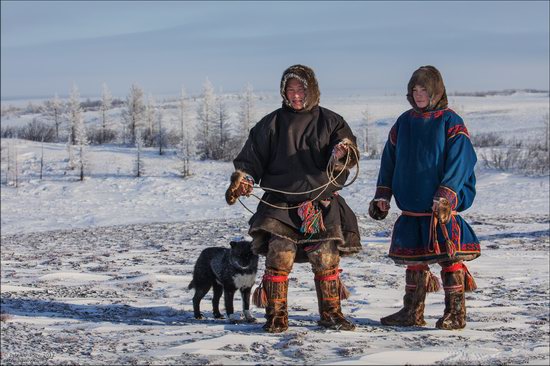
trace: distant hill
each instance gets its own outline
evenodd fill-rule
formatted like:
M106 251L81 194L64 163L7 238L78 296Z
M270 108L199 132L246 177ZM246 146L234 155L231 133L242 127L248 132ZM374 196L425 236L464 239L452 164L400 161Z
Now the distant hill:
M449 96L471 96L476 97L497 96L505 96L512 95L518 93L530 93L545 94L549 94L549 90L527 89L503 89L505 90L489 91L463 92L459 92L455 91L456 92L449 93Z

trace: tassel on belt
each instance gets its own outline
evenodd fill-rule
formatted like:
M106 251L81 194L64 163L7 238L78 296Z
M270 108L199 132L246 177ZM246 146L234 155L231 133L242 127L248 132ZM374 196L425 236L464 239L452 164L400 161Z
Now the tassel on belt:
M434 212L430 213L423 213L408 211L402 211L402 215L406 216L419 217L431 216L430 224L430 228L429 245L432 246L428 248L430 252L434 252L436 254L441 254L438 238L437 231L437 227L439 226L443 234L445 241L446 250L448 257L453 258L457 250L456 246L450 238L446 225L439 221L438 217ZM451 211L451 220L454 220L454 216L457 216L457 211Z

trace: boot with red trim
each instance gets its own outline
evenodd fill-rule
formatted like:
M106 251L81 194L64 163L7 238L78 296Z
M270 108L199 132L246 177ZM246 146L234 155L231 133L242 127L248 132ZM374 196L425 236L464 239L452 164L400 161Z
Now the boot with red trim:
M266 269L261 286L256 289L253 297L253 301L256 306L266 308L266 323L262 326L266 332L273 333L285 332L288 328L287 296L288 290L288 272Z
M441 273L445 295L445 306L444 315L436 323L436 328L448 330L463 329L466 325L465 291L474 291L477 287L473 278L466 267L462 262L459 262L448 266L443 266Z
M406 291L403 299L404 307L395 313L380 319L382 325L395 326L422 326L426 325L424 318L425 300L427 292L434 292L440 289L439 283L437 279L429 270L428 265L415 265L413 266L408 266L406 272Z
M346 318L341 311L341 300L349 298L349 293L339 278L339 272L342 271L335 267L334 269L322 271L315 273L315 283L318 300L319 311L320 315L319 325L330 329L351 331L355 329L355 324Z

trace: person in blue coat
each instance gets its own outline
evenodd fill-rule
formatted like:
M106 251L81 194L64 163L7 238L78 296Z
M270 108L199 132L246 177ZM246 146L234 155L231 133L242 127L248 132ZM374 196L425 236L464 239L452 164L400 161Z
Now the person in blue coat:
M459 214L471 206L476 194L474 169L477 159L468 131L461 117L449 108L444 83L440 73L434 66L422 66L414 72L408 84L407 98L412 108L401 115L391 129L382 156L375 196L369 206L369 215L375 219L384 219L387 215L392 195L401 213L393 228L389 256L397 264L407 265L404 305L400 311L381 319L381 324L403 326L425 326L424 311L426 293L439 290L439 282L429 269L429 264L438 263L442 268L441 275L445 296L445 309L443 317L437 320L436 327L442 329L463 329L466 324L465 292L476 289L475 282L464 263L480 256L480 244L473 230Z

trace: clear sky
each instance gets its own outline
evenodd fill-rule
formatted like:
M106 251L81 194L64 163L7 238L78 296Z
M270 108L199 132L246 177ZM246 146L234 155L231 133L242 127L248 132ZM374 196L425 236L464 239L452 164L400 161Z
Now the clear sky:
M448 91L479 91L512 88L549 89L549 25L549 1L459 1L332 2L327 1L285 2L223 1L219 2L75 1L1 1L1 98L67 95L75 82L83 96L98 96L105 81L115 96L124 97L134 82L153 95L177 93L183 85L189 93L199 92L207 76L218 90L239 91L249 82L257 90L277 90L282 71L291 64L301 63L311 66L316 71L322 93L341 90L376 91L384 93L403 92L411 73L421 65L431 64L442 70Z

